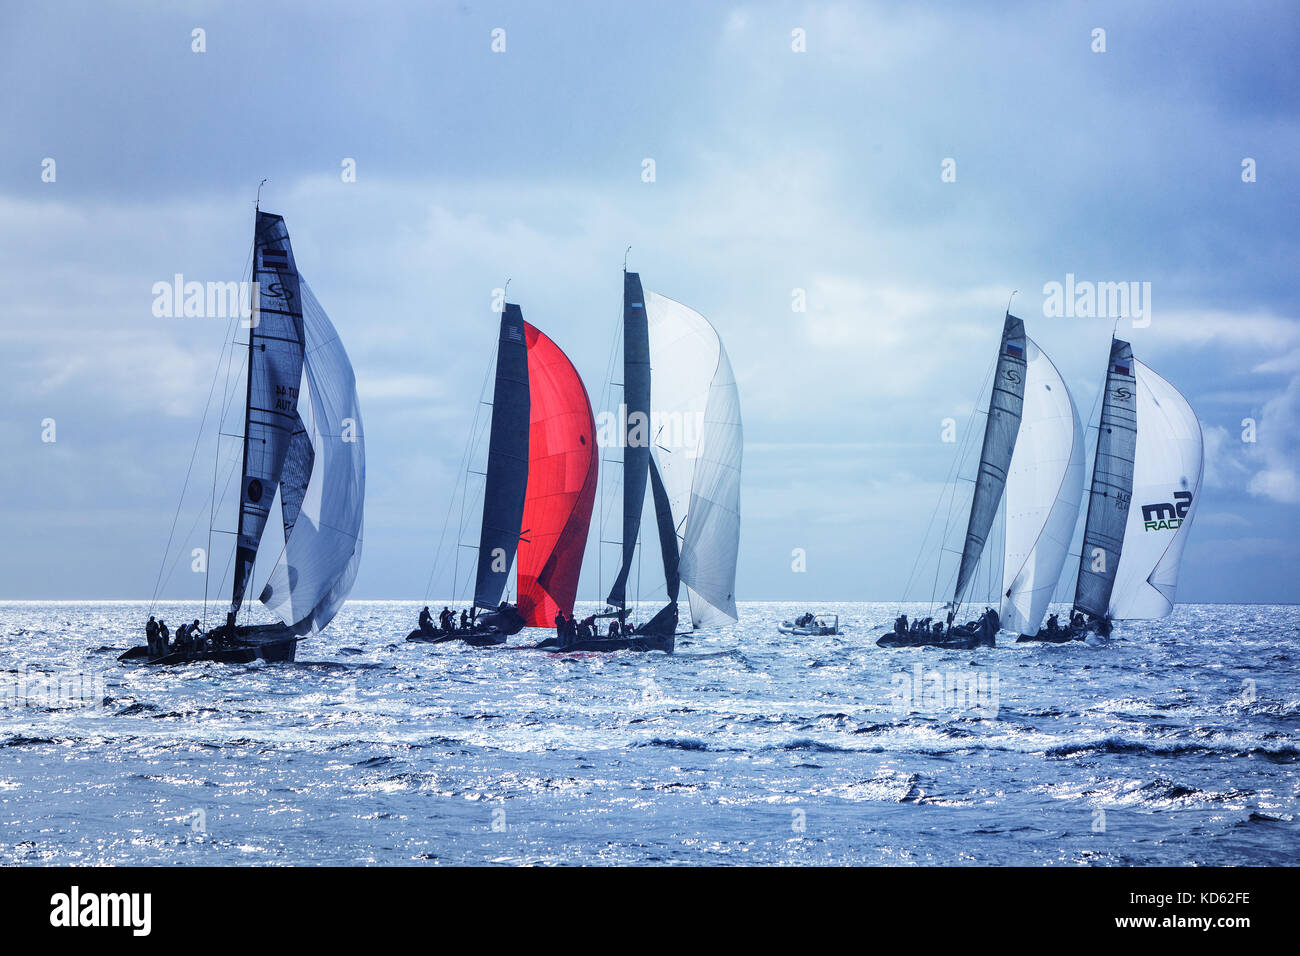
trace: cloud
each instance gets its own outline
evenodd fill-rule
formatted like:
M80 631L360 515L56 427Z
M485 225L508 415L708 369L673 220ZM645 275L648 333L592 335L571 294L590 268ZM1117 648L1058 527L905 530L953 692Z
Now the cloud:
M1252 494L1287 504L1300 503L1300 375L1290 380L1285 390L1264 405L1258 425L1257 443L1264 465L1250 480L1247 488Z

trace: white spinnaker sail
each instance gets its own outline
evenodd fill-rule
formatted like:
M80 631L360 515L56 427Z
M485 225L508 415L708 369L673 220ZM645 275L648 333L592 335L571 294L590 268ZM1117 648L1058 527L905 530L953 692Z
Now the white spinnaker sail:
M1203 463L1203 442L1200 424L1193 409L1177 389L1143 363L1135 360L1137 399L1137 436L1133 470L1133 489L1121 555L1110 600L1110 616L1115 619L1151 619L1167 616L1172 611L1182 554L1199 495Z
M1007 478L1005 493L1006 535L1001 622L1004 629L1032 635L1037 633L1061 573L1078 518L1084 481L1083 435L1074 402L1057 369L1032 339L1026 338L1026 374L1022 420Z
M740 526L739 503L743 441L739 400L733 371L716 330L702 315L675 301L648 291L646 298L651 364L651 448L671 509L680 552L679 573L687 591L694 627L721 625L737 620L734 590Z
M354 374L347 355L328 317L304 281L302 290L305 349L304 365L312 415L313 466L299 516L262 594L261 601L299 634L324 629L345 601L355 579L361 554L365 474L364 442Z

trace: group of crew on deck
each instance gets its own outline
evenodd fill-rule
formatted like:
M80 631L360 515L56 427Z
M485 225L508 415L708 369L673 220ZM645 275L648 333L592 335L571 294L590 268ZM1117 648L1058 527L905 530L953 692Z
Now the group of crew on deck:
M458 629L456 615L445 605L438 617L438 626L435 630L433 619L428 606L425 606L419 614L419 628L422 633L433 634L439 630L444 633L449 633ZM460 611L459 624L459 630L474 631L475 623L471 618L467 610Z
M556 639L561 646L567 646L577 642L594 640L600 637L595 615L591 615L579 621L572 615L567 615L561 609L555 616ZM610 620L605 637L609 639L617 639L631 636L636 632L633 626L623 623L616 618Z
M146 641L149 657L154 658L163 657L170 653L200 653L209 647L215 636L203 633L198 618L187 624L181 624L173 637L165 622L150 615L146 624Z
M940 640L953 631L953 612L949 611L946 621L937 621L930 617L909 621L907 614L902 614L894 621L894 634L902 639L920 643L930 640ZM972 632L977 630L992 609L986 609L979 619L970 621L958 628Z
M1084 614L1077 610L1071 612L1068 628L1061 628L1059 621L1059 615L1054 613L1049 616L1044 629L1048 635L1053 637L1068 633L1075 634L1083 632L1086 628L1086 619Z

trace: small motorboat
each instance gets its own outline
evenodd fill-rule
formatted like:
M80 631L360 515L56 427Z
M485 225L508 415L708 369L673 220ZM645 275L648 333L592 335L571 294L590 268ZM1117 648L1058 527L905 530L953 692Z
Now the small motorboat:
M839 634L838 615L814 615L810 612L793 621L783 621L778 627L779 633L799 636L822 636Z

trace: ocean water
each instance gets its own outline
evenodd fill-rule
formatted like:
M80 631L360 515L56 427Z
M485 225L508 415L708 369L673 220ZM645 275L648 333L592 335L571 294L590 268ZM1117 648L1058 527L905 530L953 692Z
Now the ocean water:
M116 653L140 639L146 604L0 603L0 697L0 864L1294 864L1300 856L1297 804L1300 793L1300 606L1183 606L1167 621L1122 626L1118 639L1099 645L1004 645L975 651L876 648L873 641L904 605L822 604L846 626L841 636L791 640L774 627L803 608L785 604L747 604L734 627L679 638L677 654L568 655L404 643L418 605L353 601L324 634L300 645L298 664L151 668L117 664ZM175 623L197 615L194 605L166 604L160 615ZM38 668L63 675L60 694L39 680Z

